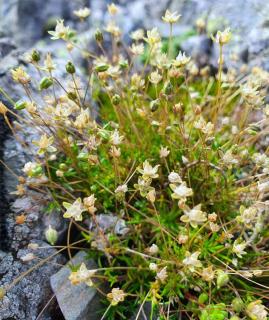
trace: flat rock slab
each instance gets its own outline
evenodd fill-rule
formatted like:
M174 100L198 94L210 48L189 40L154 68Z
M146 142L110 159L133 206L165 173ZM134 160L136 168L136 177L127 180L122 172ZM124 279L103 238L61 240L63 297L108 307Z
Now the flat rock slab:
M96 289L92 287L87 286L86 284L72 285L68 278L70 274L70 268L66 265L50 278L51 287L56 296L59 306L66 320L98 320L101 318L102 312L101 313L102 307L100 301L100 297ZM86 259L86 253L81 251L76 254L72 260L73 265L78 265L83 262L86 264L87 268L92 269L97 267L95 261Z

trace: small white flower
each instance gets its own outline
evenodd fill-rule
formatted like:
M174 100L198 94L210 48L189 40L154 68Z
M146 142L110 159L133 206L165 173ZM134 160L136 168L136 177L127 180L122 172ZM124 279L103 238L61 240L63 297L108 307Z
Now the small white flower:
M173 60L173 64L175 67L179 67L184 66L190 62L191 58L186 56L185 52L182 52L180 50L175 60Z
M121 143L124 138L123 136L120 136L119 131L117 129L111 134L110 139L111 143L116 146L120 144L121 144Z
M180 220L186 223L190 223L192 227L196 228L198 225L203 223L206 221L207 221L206 213L204 213L201 209L201 203L193 208L187 211L184 211L184 214L185 215L181 216Z
M198 251L191 254L190 252L186 252L185 259L182 260L183 264L189 268L192 273L195 269L195 268L199 268L202 267L202 264L200 260L198 260L200 253L199 251Z
M208 267L203 269L201 275L202 279L208 282L210 282L214 279L215 275L215 271L214 271L212 266L210 266Z
M168 180L173 184L177 184L177 183L181 184L182 182L182 180L178 173L174 172L171 172L168 177Z
M173 12L171 12L167 9L164 16L162 18L163 21L167 23L173 24L177 22L181 16L181 15L178 14L177 11Z
M239 258L242 258L242 255L247 254L245 253L248 253L243 250L247 247L247 243L244 241L240 242L240 240L236 239L233 245L232 252L236 254Z
M108 299L111 301L111 305L114 306L118 304L120 302L124 301L126 294L125 292L124 294L124 291L118 288L113 288L111 292L112 293L107 294Z
M76 16L82 20L86 19L86 18L90 15L91 11L89 8L85 7L83 8L82 8L78 10L76 10L73 12L75 16Z
M223 31L218 31L215 37L212 37L212 38L215 42L221 44L219 45L223 45L229 42L231 38L232 34L231 33L230 28L227 28Z
M170 188L171 188L173 192L171 196L173 199L186 200L186 198L191 196L193 195L193 191L192 188L188 188L186 184L186 182L182 182L180 185L170 184Z
M56 23L55 31L48 31L49 34L53 36L51 38L52 40L63 39L67 39L69 31L69 27L64 26L64 20L57 20L57 25Z
M144 30L142 29L138 29L134 31L133 31L130 36L133 40L138 41L138 40L142 40L144 36Z
M156 44L160 43L161 39L161 37L157 29L158 28L153 28L152 30L148 30L147 33L147 38L144 38L144 39L149 45L151 47L155 46Z
M160 153L159 151L160 157L161 158L165 158L170 154L170 150L166 147L161 146Z
M144 44L142 43L138 44L134 44L134 42L130 48L131 52L135 55L142 55L144 52Z
M65 202L63 202L63 206L67 209L63 216L65 218L74 218L76 222L77 221L82 221L82 212L85 211L85 208L82 203L81 198L77 198L73 204L72 204Z
M162 75L159 74L158 71L155 71L151 73L149 77L149 81L154 84L156 85L157 84L162 80Z
M146 199L152 203L154 203L156 199L156 193L155 189L153 189L149 191L146 197L148 198Z
M143 163L143 169L138 168L138 170L142 175L144 179L151 179L158 178L159 175L157 174L159 165L157 165L154 167L151 166L147 160Z
M115 193L126 193L128 190L128 188L126 184L124 184L119 186L115 189Z
M150 263L149 268L151 271L157 271L157 264L153 263Z
M91 196L90 194L90 196L83 199L83 203L86 209L92 214L97 210L95 207L95 203L96 199L93 193Z
M259 300L251 302L247 307L246 310L247 315L249 316L251 320L267 320L267 317L268 313L264 305L262 305L262 301L260 300Z
M164 283L168 276L167 272L166 268L167 270L167 267L165 267L162 269L158 272L157 271L156 278L156 279L162 281L160 282Z
M82 263L79 269L75 272L71 272L69 279L73 285L78 285L76 284L84 283L88 285L89 286L93 286L93 282L91 278L93 277L96 271L97 270L88 270L85 264L86 263Z
M159 249L157 245L156 244L152 244L148 249L148 252L153 255L158 253L159 251Z

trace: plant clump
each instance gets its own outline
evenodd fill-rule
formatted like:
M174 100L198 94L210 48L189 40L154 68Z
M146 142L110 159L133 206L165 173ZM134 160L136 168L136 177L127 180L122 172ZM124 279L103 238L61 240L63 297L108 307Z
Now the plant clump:
M24 87L30 100L16 103L20 121L29 123L40 132L40 140L32 142L36 147L35 158L23 167L24 177L19 179L17 194L22 197L30 188L51 194L48 211L57 209L79 233L85 251L98 262L98 268L89 271L85 264L71 267L69 279L74 286L82 282L98 288L104 296L104 319L129 319L134 312L138 318L146 302L151 304L151 320L156 313L162 319L192 319L209 320L241 319L264 320L268 318L268 235L268 219L269 164L268 149L261 144L268 132L269 106L264 102L268 83L268 73L256 67L247 75L236 75L233 69L224 74L222 68L224 63L223 48L231 39L231 30L219 31L213 38L220 50L219 69L216 75L212 75L208 67L200 69L183 51L173 56L173 25L181 16L166 10L163 20L171 26L168 47L164 48L158 28L146 31L139 29L131 33L132 43L128 46L123 43L121 28L115 23L119 9L112 3L108 8L111 20L103 31L97 29L95 39L101 54L85 51L76 32L59 20L55 30L50 32L52 39L64 41L69 51L81 50L89 66L86 71L89 81L83 86L72 61L66 63L66 83L61 83L54 75L55 65L50 54L43 58L34 50L30 61L40 73L39 89L44 101L43 106L32 100L29 83L33 81L21 66L12 71L13 79ZM50 227L46 232L47 240L54 245L57 240L57 231ZM103 228L101 216L115 217L113 228ZM85 8L74 13L82 20L90 15L90 11ZM99 106L99 120L93 117L94 104ZM101 289L104 282L110 286L110 293L104 293ZM2 113L6 118L7 108L2 104ZM56 85L61 91L61 95L54 94Z

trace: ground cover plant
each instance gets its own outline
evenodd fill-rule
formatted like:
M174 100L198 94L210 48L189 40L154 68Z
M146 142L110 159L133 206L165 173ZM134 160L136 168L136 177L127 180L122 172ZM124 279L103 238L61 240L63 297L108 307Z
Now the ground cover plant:
M14 102L18 120L39 130L40 138L32 143L38 148L34 160L25 164L16 193L22 197L31 188L52 196L46 211L58 210L69 223L67 246L71 257L70 228L76 228L88 257L96 260L99 268L88 270L85 263L70 266L70 280L73 285L84 283L97 288L103 296L104 309L100 319L129 319L134 313L137 320L144 305L150 302L151 309L149 320L157 316L161 319L234 319L266 320L268 312L268 236L268 178L269 166L268 149L263 142L268 131L269 107L265 101L269 73L255 67L248 75L232 71L223 72L224 61L223 48L232 39L230 30L219 31L212 37L219 49L219 71L213 76L209 67L199 68L182 51L174 55L173 25L181 18L177 13L165 12L163 19L170 27L170 35L163 46L161 36L156 28L146 31L140 29L131 33L132 43L128 46L122 42L121 30L116 23L117 7L112 3L108 8L112 20L101 30L96 30L95 39L102 54L98 55L83 48L78 35L60 20L51 35L53 40L65 42L67 50L80 49L88 64L88 81L84 86L71 59L66 62L66 83L61 83L54 75L56 67L49 52L44 59L35 49L29 60L39 72L41 79L31 79L22 66L12 70L13 79L22 85L30 100ZM42 104L33 101L30 84L38 80ZM57 231L50 227L46 232L47 239L53 246L57 239ZM91 14L86 8L75 12L82 21ZM108 229L102 225L107 215L115 222ZM6 119L11 110L1 103L1 113ZM93 118L93 105L98 105L99 114L98 119ZM103 291L103 283L110 286L109 293ZM55 94L55 87L62 89L60 97ZM104 46L108 35L111 46Z

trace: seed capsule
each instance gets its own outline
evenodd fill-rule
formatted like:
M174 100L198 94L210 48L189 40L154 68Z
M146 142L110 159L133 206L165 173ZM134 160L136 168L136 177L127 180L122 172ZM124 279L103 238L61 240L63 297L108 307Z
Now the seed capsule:
M41 79L39 86L40 90L44 90L49 88L53 83L53 82L52 78L45 77Z

